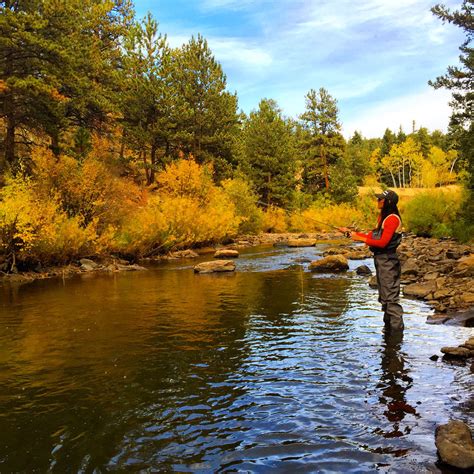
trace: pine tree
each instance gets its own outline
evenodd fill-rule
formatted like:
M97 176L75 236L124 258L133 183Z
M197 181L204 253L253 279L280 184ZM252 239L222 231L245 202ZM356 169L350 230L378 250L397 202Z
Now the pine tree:
M243 125L241 155L240 159L242 171L251 179L260 198L266 205L274 205L286 207L290 202L292 194L295 188L295 167L292 132L290 124L284 120L275 101L264 98L260 103L258 111L252 111Z
M232 160L231 145L233 135L236 131L238 122L237 111L237 96L228 92L226 88L226 78L219 63L214 58L206 40L199 34L197 38L192 37L190 41L178 50L174 50L173 86L176 90L177 110L179 114L175 138L184 153L191 153L199 163L213 161L218 178L226 174L226 169Z
M330 165L335 163L344 153L345 142L340 132L341 128L338 117L338 111L337 102L324 88L320 88L318 92L311 89L306 96L306 110L300 117L303 126L307 133L307 139L304 145L307 152L306 159L304 165L304 181L306 189L310 192L314 192L321 188L321 179L322 177L325 189L329 191L330 185L330 180L329 175Z

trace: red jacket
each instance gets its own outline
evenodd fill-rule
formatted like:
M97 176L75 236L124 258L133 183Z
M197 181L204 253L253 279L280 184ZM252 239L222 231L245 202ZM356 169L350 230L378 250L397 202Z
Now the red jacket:
M395 214L390 214L384 221L382 224L382 233L380 239L372 239L372 231L366 234L357 232L357 236L358 235L365 238L364 242L369 246L377 247L382 248L386 247L401 224L400 218ZM379 217L379 223L380 221L380 215Z

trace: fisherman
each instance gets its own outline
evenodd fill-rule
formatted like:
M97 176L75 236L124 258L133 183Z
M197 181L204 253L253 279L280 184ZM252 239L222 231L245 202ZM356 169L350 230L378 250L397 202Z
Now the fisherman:
M401 241L401 219L397 204L399 199L397 194L392 190L386 190L376 195L380 212L376 229L368 233L351 232L351 238L356 241L364 242L374 254L379 299L384 313L384 321L386 329L400 330L404 329L403 316L403 309L399 302L401 267L396 250ZM341 228L340 231L346 231L346 228Z

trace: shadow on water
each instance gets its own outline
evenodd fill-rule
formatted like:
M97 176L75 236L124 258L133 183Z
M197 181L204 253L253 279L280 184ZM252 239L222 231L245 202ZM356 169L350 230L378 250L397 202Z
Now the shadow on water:
M423 323L428 310L419 302L405 301L407 328L404 338L393 334L383 335L375 292L358 276L311 275L303 265L294 265L296 258L313 257L315 250L253 249L239 258L237 274L195 276L189 264L177 263L151 267L149 272L108 276L94 275L67 280L41 281L20 287L6 286L0 289L0 471L41 471L62 472L124 470L154 470L187 472L242 471L263 472L321 471L360 472L373 470L399 472L428 468L435 471L434 425L454 415L469 422L473 416L472 394L466 369L431 362L428 357L446 343L464 338L467 328L432 327ZM452 383L456 397L445 391Z

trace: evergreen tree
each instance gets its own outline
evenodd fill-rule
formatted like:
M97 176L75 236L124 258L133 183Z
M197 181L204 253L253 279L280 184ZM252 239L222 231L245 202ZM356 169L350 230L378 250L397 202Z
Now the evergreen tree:
M126 50L124 61L124 73L123 84L124 90L121 101L124 127L124 137L129 147L138 152L144 167L146 179L148 184L152 183L159 164L159 156L166 157L170 155L173 131L177 125L172 121L173 116L172 112L174 100L172 86L170 65L171 59L171 51L167 45L166 37L158 33L158 23L150 14L140 23L136 23L129 33L124 43Z
M291 126L283 118L275 100L264 99L260 102L258 111L252 111L248 119L244 122L242 131L241 166L245 174L251 179L260 198L266 205L274 205L286 207L290 202L295 186L295 162L293 158L294 150Z
M0 8L0 116L6 121L6 135L4 143L4 159L0 161L0 168L14 167L16 158L15 148L17 131L20 127L46 134L50 137L52 150L57 154L60 146L59 141L61 131L71 124L88 127L95 126L106 119L107 112L111 111L110 84L114 82L115 72L120 62L121 53L118 39L124 32L131 14L131 4L125 0L102 2L95 0L70 0L64 3L53 0L8 0Z
M192 153L199 163L213 161L218 178L228 174L232 159L232 140L237 128L238 121L237 110L237 96L228 92L226 88L226 78L219 63L214 58L206 40L199 34L197 38L193 38L179 50L174 51L173 85L176 90L179 115L175 137L182 151L186 153Z
M328 191L330 187L329 169L331 164L335 164L344 154L345 142L340 132L341 128L338 117L337 101L323 87L317 92L311 89L306 96L306 110L300 117L303 126L307 133L307 138L304 146L307 152L305 161L303 178L306 190L312 193L323 187Z
M449 66L446 75L439 77L434 81L430 81L430 85L436 88L445 88L453 91L451 104L452 110L450 125L451 133L458 136L459 149L463 160L467 160L470 177L471 198L466 210L467 222L474 222L474 130L474 50L472 43L474 36L474 0L463 0L460 9L456 11L452 11L441 4L435 5L431 11L444 22L449 22L461 28L466 33L466 38L459 48L461 52L459 58L460 66Z

